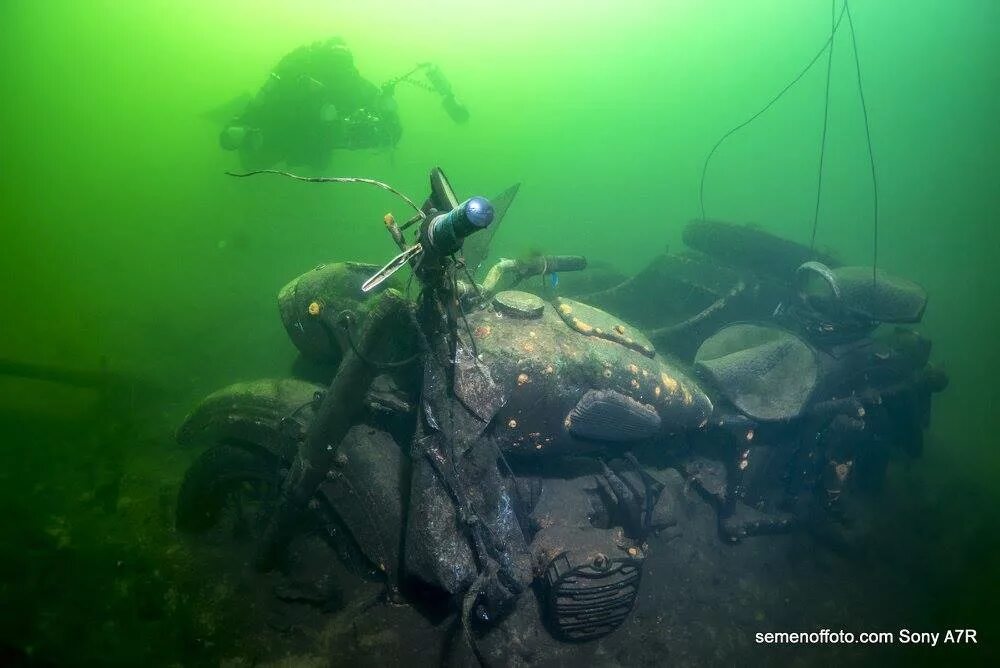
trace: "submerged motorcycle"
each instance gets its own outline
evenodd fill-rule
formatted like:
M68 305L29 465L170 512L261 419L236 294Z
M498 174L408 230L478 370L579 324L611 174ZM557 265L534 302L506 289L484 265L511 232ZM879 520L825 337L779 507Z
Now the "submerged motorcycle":
M945 388L947 377L929 364L930 342L905 325L920 322L927 301L923 289L908 280L846 265L756 229L698 220L684 232L689 251L661 257L631 278L574 282L567 273L585 269L585 258L545 255L498 262L477 281L492 236L516 194L516 186L495 199L458 199L441 169L431 171L431 195L402 226L386 215L386 228L402 252L383 268L350 262L319 266L284 286L277 298L285 328L301 354L295 377L236 384L208 396L179 427L179 441L210 445L187 472L177 501L177 526L188 533L204 533L226 522L255 525L256 563L263 570L281 567L283 552L296 533L316 528L347 562L363 561L384 581L391 599L437 592L456 606L471 641L496 624L533 588L551 634L566 641L598 638L621 625L635 605L651 535L672 525L674 500L694 487L717 511L721 540L734 542L755 534L803 529L845 538L896 452L917 453L933 394ZM408 265L419 290L414 298L397 271ZM566 276L561 293L551 276Z

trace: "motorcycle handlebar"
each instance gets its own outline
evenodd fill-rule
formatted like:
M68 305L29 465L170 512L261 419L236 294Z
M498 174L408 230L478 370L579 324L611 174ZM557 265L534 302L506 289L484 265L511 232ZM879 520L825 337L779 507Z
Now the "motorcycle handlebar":
M572 255L538 255L527 258L515 260L512 268L522 279L530 276L551 274L559 272L579 271L586 268L587 262L585 257Z
M461 248L464 238L475 232L487 228L493 221L495 213L492 205L486 198L477 196L465 201L449 212L438 215L429 222L424 231L422 241L444 255L455 253Z
M587 265L586 257L573 255L557 255L553 256L544 256L544 273L579 271L586 269Z
M584 256L564 255L558 255L546 256L538 255L530 258L517 260L503 259L497 262L487 273L478 291L482 295L491 295L498 290L500 285L510 283L514 285L532 276L549 274L568 271L579 271L585 269L588 262Z

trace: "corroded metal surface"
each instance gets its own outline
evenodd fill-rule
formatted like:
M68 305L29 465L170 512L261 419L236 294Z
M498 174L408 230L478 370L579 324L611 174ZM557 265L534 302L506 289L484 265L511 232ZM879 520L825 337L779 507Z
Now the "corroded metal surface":
M294 455L297 444L304 436L306 428L313 416L313 402L315 394L325 388L316 384L295 379L267 379L233 384L206 397L185 420L178 430L177 438L180 443L186 445L198 442L206 443L231 440L237 440L255 444L264 448L285 460L290 460Z
M385 573L393 590L398 590L402 532L404 517L403 502L406 468L403 452L389 434L361 424L351 428L340 445L338 456L319 490L349 530L363 553L379 571Z
M504 404L495 412L489 431L507 452L536 455L552 452L585 451L601 444L577 437L569 431L568 419L572 410L589 390L609 390L654 409L661 418L659 436L704 427L712 410L712 403L697 384L672 364L658 357L646 355L627 345L604 337L585 334L569 326L554 308L546 307L537 319L513 318L496 311L484 310L468 316L479 356L477 360L504 398ZM463 373L456 376L456 391L466 404L473 403L481 388L465 386ZM611 323L620 325L625 337L638 341L636 330L626 323Z
M494 297L493 302L494 307L498 312L515 317L532 318L540 317L545 307L545 302L536 295L526 292L514 290L507 290L499 293Z
M578 332L585 335L609 340L636 351L648 357L654 357L655 348L642 332L608 313L599 309L571 299L559 298L556 302L558 313L567 325Z
M342 262L320 265L302 274L284 286L279 292L278 302L281 318L289 337L302 354L313 360L333 362L339 362L347 345L340 337L342 326L339 319L344 311L351 311L360 321L371 305L371 295L362 293L360 285L379 268L374 265L351 262ZM402 286L400 278L394 277L380 286L380 291L387 288Z

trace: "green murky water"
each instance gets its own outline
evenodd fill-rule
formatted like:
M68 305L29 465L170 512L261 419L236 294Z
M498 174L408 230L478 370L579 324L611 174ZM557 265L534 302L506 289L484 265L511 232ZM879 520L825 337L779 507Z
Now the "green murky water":
M0 641L7 660L61 665L217 663L243 644L242 613L214 606L200 563L172 531L172 496L193 453L173 446L172 431L196 399L226 382L282 374L294 356L274 309L274 294L286 281L322 261L357 260L381 264L395 252L380 222L385 210L403 216L398 200L371 188L226 178L237 160L217 147L219 125L205 116L242 92L254 92L283 53L334 34L346 39L362 75L377 84L426 60L439 64L472 114L466 125L453 125L432 96L414 86L398 90L403 137L394 151L338 151L328 173L382 179L417 198L424 193L428 168L442 165L462 192L492 194L521 181L520 196L494 246L496 256L515 256L531 250L587 255L633 273L667 247L677 248L684 223L699 216L699 181L706 153L722 134L758 109L800 70L830 33L829 4L790 1L429 2L9 1L1 4L0 260L6 284L0 295L0 359L78 370L107 370L125 379L110 408L87 389L0 375L0 493L5 521L0 537ZM936 399L925 456L902 471L890 492L901 534L883 537L893 569L912 579L921 622L995 629L998 455L995 446L998 281L996 272L1000 93L1000 5L987 0L953 2L856 0L852 5L880 188L879 263L926 286L931 300L921 329L934 340L934 359L949 371L952 386ZM809 243L823 113L824 59L771 110L720 148L707 173L705 203L708 217L747 222L800 242ZM825 178L817 241L851 263L871 262L871 181L849 38L844 31L835 40ZM860 654L859 661L899 658Z

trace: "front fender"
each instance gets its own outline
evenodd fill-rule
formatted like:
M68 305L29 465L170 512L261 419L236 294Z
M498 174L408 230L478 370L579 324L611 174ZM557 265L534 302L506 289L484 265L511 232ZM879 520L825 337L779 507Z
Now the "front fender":
M259 446L284 461L291 461L313 417L313 407L315 394L324 390L324 386L300 380L287 378L283 379L266 379L233 384L209 395L189 414L177 431L177 441L183 445L231 441L238 441Z

